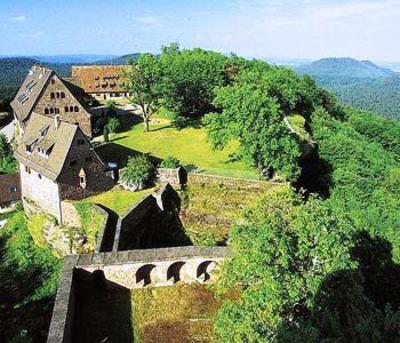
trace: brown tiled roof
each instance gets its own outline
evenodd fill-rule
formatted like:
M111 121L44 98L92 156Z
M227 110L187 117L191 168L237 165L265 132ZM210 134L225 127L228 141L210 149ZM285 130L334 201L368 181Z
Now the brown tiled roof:
M39 66L32 66L27 76L14 99L11 103L11 105L19 121L24 121L28 117L44 88L48 80L54 72L47 68Z
M93 65L91 66L72 66L71 82L84 89L85 92L90 93L117 92L121 92L125 91L123 85L123 71L130 67L126 65Z
M20 177L19 173L13 173L15 174L10 174L0 175L0 203L19 200L21 199L20 181ZM16 192L11 191L12 188L16 188Z
M72 142L78 128L77 125L61 121L57 130L55 120L33 112L30 120L29 120L23 137L15 153L15 156L19 162L30 167L34 170L54 181L55 181L61 172ZM39 154L39 148L45 150L51 149L47 157L44 157ZM26 148L26 144L31 144L34 143L32 153L29 153Z

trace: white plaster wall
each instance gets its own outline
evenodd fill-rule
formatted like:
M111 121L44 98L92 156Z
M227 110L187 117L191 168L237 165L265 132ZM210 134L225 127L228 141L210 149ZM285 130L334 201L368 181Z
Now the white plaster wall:
M42 175L39 179L38 173L31 168L31 172L29 175L25 170L25 165L21 164L20 165L21 185L22 197L30 200L35 202L35 204L43 210L43 212L53 215L61 224L62 222L62 217L60 211L60 202L59 189L57 184L51 180Z

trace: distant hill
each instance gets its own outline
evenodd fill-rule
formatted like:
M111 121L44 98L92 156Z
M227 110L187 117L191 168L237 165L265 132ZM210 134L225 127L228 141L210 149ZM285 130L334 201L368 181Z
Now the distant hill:
M99 60L107 60L119 57L115 55L93 55L78 54L74 55L55 55L35 56L31 57L43 63L62 64L89 64Z
M315 78L318 84L332 91L346 104L366 110L375 112L391 118L400 119L400 74L393 71L376 65L369 61L360 61L349 58L326 58L315 62L303 65L295 68L298 73L303 74L308 74Z
M106 59L98 60L99 61L94 61L93 64L103 65L108 64L121 65L128 64L128 61L132 59L132 60L136 60L139 57L140 53L134 53L130 54L124 55L123 56Z

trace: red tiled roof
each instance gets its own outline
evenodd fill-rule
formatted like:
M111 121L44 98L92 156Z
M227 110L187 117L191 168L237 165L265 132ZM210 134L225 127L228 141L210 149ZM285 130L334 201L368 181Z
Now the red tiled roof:
M0 204L6 202L20 200L21 198L20 180L20 176L18 172L13 174L8 174L0 175ZM12 190L16 190L15 192Z

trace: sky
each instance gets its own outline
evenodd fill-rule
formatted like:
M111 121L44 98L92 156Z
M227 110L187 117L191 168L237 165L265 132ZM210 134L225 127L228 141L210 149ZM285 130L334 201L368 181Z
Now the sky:
M218 0L28 0L0 0L0 55L49 55L72 54L105 54L120 55L136 52L158 52L161 46L177 41L184 48L200 47L228 53L233 52L244 57L314 59L326 57L351 57L376 61L400 62L400 0Z

